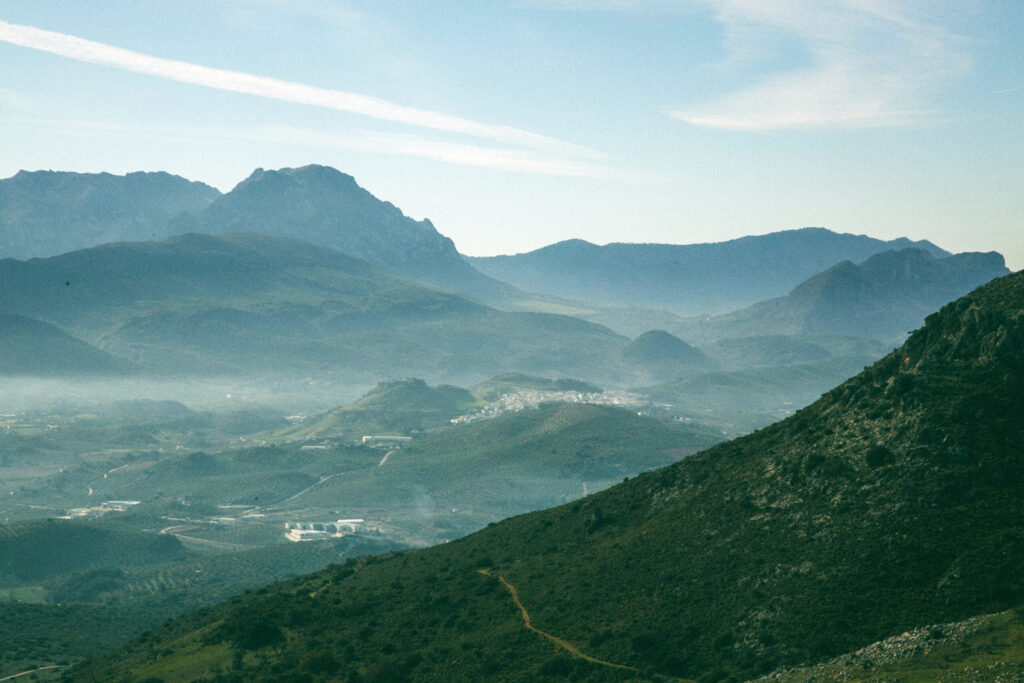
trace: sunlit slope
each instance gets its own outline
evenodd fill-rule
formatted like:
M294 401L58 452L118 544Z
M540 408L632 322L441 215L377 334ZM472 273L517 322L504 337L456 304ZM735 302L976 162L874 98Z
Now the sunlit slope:
M781 667L819 662L914 628L1002 611L1024 602L1024 517L1020 516L1024 482L1024 421L1024 274L995 281L938 312L899 349L788 420L567 506L514 518L451 544L324 572L164 626L147 640L77 671L77 681L160 675L169 681L210 652L242 653L221 663L244 677L269 680L303 668L303 654L322 646L332 654L321 662L328 677L360 675L421 680L534 680L578 674L594 679L621 680L637 673L581 659L565 647L525 627L524 616L512 600L509 584L531 617L531 625L602 662L685 678L750 678ZM156 651L173 651L157 664Z

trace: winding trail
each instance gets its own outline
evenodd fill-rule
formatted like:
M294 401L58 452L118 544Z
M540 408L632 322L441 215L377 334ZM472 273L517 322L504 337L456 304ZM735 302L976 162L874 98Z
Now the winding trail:
M635 672L640 672L637 668L610 662L593 657L584 653L567 641L537 628L532 625L530 615L521 601L516 587L499 574L497 577L502 584L511 594L514 604L519 610L526 628L542 636L574 656L595 664L617 669ZM479 569L480 573L487 576L493 576L488 569Z
M28 670L0 678L0 681L8 681L20 677L46 670L64 668L64 665L50 665Z

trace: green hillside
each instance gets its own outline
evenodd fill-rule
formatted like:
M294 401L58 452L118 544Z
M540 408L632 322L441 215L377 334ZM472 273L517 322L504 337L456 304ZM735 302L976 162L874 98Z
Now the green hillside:
M819 663L912 629L1000 612L1024 604L1024 523L1019 507L1024 488L1024 422L1024 273L995 281L936 313L902 347L787 420L568 505L511 519L448 545L347 564L176 620L123 650L79 668L71 680L140 680L152 675L171 681L211 675L215 668L243 680L280 680L289 676L375 680L560 680L572 676L596 681L670 676L711 681L748 679L784 667Z
M139 532L128 528L119 528L95 523L52 519L42 521L19 523L0 526L0 584L36 582L57 575L100 567L144 565L185 558L191 555L176 538Z
M428 287L344 254L294 239L251 234L209 235L188 234L162 242L112 244L33 261L0 260L0 278L6 285L0 311L37 318L61 326L108 352L154 371L189 374L342 376L350 382L376 381L397 374L477 380L505 371L613 375L623 369L614 362L626 339L603 327L566 316L535 313L504 313L448 292Z
M173 521L145 520L148 527L181 525L180 518L193 520L183 535L233 547L259 545L280 541L285 522L297 519L332 520L341 516L362 517L383 525L392 538L420 544L458 537L502 518L575 499L643 471L662 466L715 442L715 438L693 430L676 429L624 410L591 405L565 404L507 414L490 420L446 429L410 442L378 448L355 445L326 448L262 447L211 454L199 452L137 459L115 469L105 462L81 465L22 487L11 496L11 504L70 507L94 505L97 500L139 500L133 515L163 516ZM236 518L249 509L261 516ZM225 525L224 515L236 517Z
M22 316L0 314L0 375L47 376L125 374L130 370L130 364L114 357L48 324Z
M789 416L798 409L810 404L830 388L855 374L873 361L875 357L861 355L729 371L714 370L689 374L680 378L641 389L650 400L669 406L668 410L708 423L717 425L734 435L745 434Z
M344 436L357 437L365 435L388 434L406 435L424 430L448 425L451 419L483 404L465 389L449 385L429 386L421 378L382 382L354 403L311 418L291 427L276 432L273 438L292 440Z

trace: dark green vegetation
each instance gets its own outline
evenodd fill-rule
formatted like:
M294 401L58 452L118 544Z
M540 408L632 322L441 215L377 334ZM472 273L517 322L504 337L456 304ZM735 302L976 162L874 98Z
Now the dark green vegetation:
M4 662L0 675L32 666L66 663L113 646L183 611L207 606L269 582L308 573L355 556L384 552L408 543L423 544L457 537L509 515L563 502L616 483L624 477L671 462L713 442L712 437L668 427L622 410L573 404L524 411L422 437L413 442L374 448L360 446L251 448L220 453L139 451L104 461L89 459L23 485L2 501L8 510L40 511L104 505L108 500L140 500L140 504L87 521L43 520L0 526L0 601L18 601L8 609L9 627L0 633L0 650L14 653ZM364 412L425 409L436 399L452 408L476 401L467 391L453 387L429 387L416 379L382 385L356 403ZM282 543L286 521L327 522L342 517L364 517L365 531L315 543ZM194 420L203 416L174 401L126 401L110 406L105 419ZM71 633L61 619L79 619L95 624L100 635L95 646Z
M130 528L86 522L52 519L42 521L26 522L0 526L0 586L25 585L75 571L85 571L99 567L144 565L182 559L189 554L176 537L144 533Z
M617 353L627 340L604 328L568 316L501 312L450 293L426 287L336 251L292 239L246 234L211 236L193 234L153 243L115 244L27 262L0 261L0 278L6 285L0 310L34 317L58 325L116 355L153 370L187 373L265 374L284 373L344 377L349 381L376 381L402 368L401 373L433 377L459 376L477 380L509 369L543 373L615 372Z
M120 645L133 635L153 627L155 620L144 613L133 610L90 605L8 604L0 601L0 675L5 676L32 669L57 666L65 667L86 657L102 653ZM28 675L15 681L31 680Z
M275 433L273 438L293 440L346 436L355 437L370 435L406 435L448 425L452 419L483 403L465 389L449 385L430 387L422 379L407 379L381 383L355 403L336 409Z
M927 315L946 303L997 277L1008 273L1002 256L996 253L965 253L938 258L921 249L881 252L860 264L844 261L805 281L786 296L756 304L748 308L709 319L689 320L675 329L696 343L756 335L850 335L887 342L898 342L911 330L919 326Z
M114 357L48 324L22 316L0 314L0 348L4 349L0 357L0 375L63 376L89 374L115 374L127 372L131 364Z
M254 550L199 557L185 551L175 536L136 532L117 522L68 522L49 520L0 527L0 554L9 573L0 574L0 586L21 586L0 589L0 630L0 676L36 667L63 666L109 649L179 613L220 602L247 589L318 570L351 557L390 550L396 546L383 538L361 535L312 544L283 544Z
M1003 611L1024 604L1024 517L1020 516L1024 484L1024 274L1001 278L936 313L900 348L787 420L568 505L511 519L448 545L353 563L265 589L207 611L181 617L119 651L75 670L71 680L191 679L221 671L226 680L280 680L290 677L390 680L541 680L575 676L607 681L668 675L712 681L745 679L783 667L818 663L914 628ZM535 627L598 659L634 669L626 671L583 659L527 629L502 579L515 588Z
M45 171L32 172L22 171L14 176L0 181L0 258L23 259L48 256L111 242L163 239L176 234L167 223L181 214L198 214L221 194L212 187L165 173L130 173L124 176Z
M725 313L773 297L782 296L808 278L846 259L857 263L885 250L919 247L938 257L949 254L927 242L912 242L904 238L887 242L863 236L837 234L821 228L805 228L737 239L719 243L684 245L650 244L613 244L599 246L580 240L565 241L523 254L468 259L482 272L527 291L607 307L634 307L663 310L682 315Z

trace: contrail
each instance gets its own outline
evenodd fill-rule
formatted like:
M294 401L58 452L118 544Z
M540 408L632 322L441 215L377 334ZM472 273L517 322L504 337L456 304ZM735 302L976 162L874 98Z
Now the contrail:
M487 124L441 113L408 107L370 96L300 84L241 72L213 68L181 61L164 59L61 33L0 21L0 41L46 52L76 60L221 90L354 113L373 118L508 143L547 152L602 159L605 155L592 149L511 127Z

